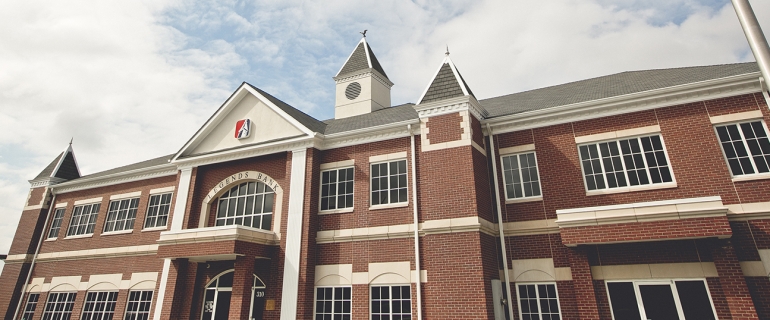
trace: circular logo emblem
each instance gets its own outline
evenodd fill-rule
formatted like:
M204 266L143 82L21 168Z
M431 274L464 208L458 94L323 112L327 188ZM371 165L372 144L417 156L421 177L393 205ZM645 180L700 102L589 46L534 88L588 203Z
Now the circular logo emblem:
M345 91L345 93L346 97L350 100L352 100L358 97L361 91L361 85L357 82L353 82L348 85Z

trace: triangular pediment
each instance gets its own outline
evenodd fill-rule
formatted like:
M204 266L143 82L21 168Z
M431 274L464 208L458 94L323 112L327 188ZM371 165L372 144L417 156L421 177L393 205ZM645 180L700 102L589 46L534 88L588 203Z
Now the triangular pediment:
M457 68L449 57L447 52L447 55L436 72L432 80L418 101L418 104L464 96L475 96L465 81L460 74Z
M215 153L253 146L274 143L300 137L313 136L315 132L322 132L323 123L307 115L248 83L243 83L233 94L185 145L176 155L173 159L183 158Z

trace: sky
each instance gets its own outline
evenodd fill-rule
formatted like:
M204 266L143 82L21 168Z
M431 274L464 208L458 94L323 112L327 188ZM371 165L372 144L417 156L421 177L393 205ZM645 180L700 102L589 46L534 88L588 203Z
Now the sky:
M73 146L82 174L88 174L176 152L244 80L321 120L334 117L334 77L359 40L361 31L368 30L367 40L393 83L392 100L394 105L416 101L441 63L447 46L457 67L478 98L482 99L625 71L755 61L729 0L467 0L445 1L428 0L226 1L190 1L174 0L128 1L75 0L63 1L7 0L0 2L0 217L0 254L8 252L29 188L30 181L74 139ZM752 0L752 5L766 33L770 28L770 1Z

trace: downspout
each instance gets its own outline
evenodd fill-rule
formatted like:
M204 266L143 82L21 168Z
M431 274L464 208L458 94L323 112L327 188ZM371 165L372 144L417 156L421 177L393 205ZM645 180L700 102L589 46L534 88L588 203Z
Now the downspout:
M506 300L506 305L510 319L514 319L512 304L512 295L510 287L510 279L505 240L502 211L499 195L500 194L498 180L495 151L494 138L490 124L487 122L487 128L490 144L490 154L492 165L494 189L495 193L494 200L496 203L498 223L498 229L503 261L504 273L504 280L507 299Z
M54 208L55 201L56 195L51 188L51 192L53 196L51 201L49 205L49 209L43 226L36 250L35 251L26 279L22 288L21 295L17 304L13 318L16 319L22 304L26 290L28 284L35 265L38 254L44 238L47 229L47 224L50 218L50 215Z
M420 266L419 243L419 225L418 216L417 193L417 186L416 159L415 137L411 129L412 125L410 123L407 128L410 133L411 141L412 192L414 233L415 262L416 274L416 286L417 316L417 320L422 320L422 310L421 287L421 271Z
M770 107L770 96L768 92L770 89L769 81L770 83L770 47L761 29L760 25L748 0L732 0L732 4L736 12L738 18L764 80L761 89L766 100L768 100L768 107Z

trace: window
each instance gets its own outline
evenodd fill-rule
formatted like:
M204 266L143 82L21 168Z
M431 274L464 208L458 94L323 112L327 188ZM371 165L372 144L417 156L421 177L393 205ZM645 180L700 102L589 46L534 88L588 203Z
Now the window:
M761 121L751 121L742 123L725 125L716 127L717 134L721 143L722 149L733 176L737 176L770 172L770 141L765 127Z
M81 319L86 320L97 319L99 320L104 319L109 320L113 318L118 292L87 292L87 294L82 314Z
M351 287L316 287L315 320L351 320Z
M72 312L76 295L76 292L49 292L47 301L44 312L42 316L42 320L70 320Z
M172 195L172 193L167 193L165 194L151 195L150 198L144 228L148 228L165 227L167 223Z
M58 236L62 221L65 210L65 208L57 208L54 214L54 218L53 218L50 230L48 234L48 239L55 238L59 237Z
M39 294L37 293L30 293L28 297L28 300L24 309L21 319L24 320L30 320L33 318L39 298Z
M411 320L411 297L409 284L402 286L371 286L371 304L370 311L372 320Z
M88 234L92 234L94 231L96 221L100 207L99 203L77 206L74 208L69 227L67 232L67 236L71 236Z
M271 229L272 210L273 206L274 192L271 188L260 182L245 182L232 188L224 193L219 199L216 226L231 225L240 225L267 230Z
M407 202L407 177L406 160L400 160L391 162L371 164L372 175L371 184L371 205L378 205Z
M344 168L325 171L322 172L321 191L321 211L349 208L353 207L354 168Z
M684 319L715 320L716 316L706 284L704 280L690 279L686 280L654 280L607 282L607 290L614 319L618 320L667 319Z
M593 190L639 186L653 184L673 182L673 175L669 167L669 163L662 139L659 135L648 136L589 144L579 146L580 157L587 190Z
M130 291L129 294L128 302L126 306L126 310L124 320L148 320L150 316L150 306L152 301L153 291Z
M507 199L514 199L541 196L541 193L535 153L531 152L521 154L502 156L503 172Z
M133 229L139 200L139 198L134 198L130 199L116 200L110 202L104 229L104 233L125 230L129 230Z
M560 320L561 318L556 285L552 283L546 283L544 284L518 284L518 298L520 318L523 320Z

